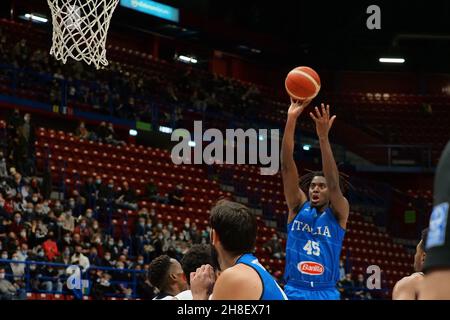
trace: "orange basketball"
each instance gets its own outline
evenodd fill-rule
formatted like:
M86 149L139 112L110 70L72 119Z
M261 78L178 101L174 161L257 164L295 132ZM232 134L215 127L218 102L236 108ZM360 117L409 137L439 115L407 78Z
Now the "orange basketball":
M285 83L285 87L287 92L293 99L298 100L312 99L319 93L321 86L320 78L318 74L312 69L308 67L302 66L294 69L289 72L286 78Z

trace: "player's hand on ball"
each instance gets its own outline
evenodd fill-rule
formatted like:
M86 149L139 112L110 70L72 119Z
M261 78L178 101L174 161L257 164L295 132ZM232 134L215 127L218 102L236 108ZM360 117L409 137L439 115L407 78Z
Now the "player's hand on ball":
M325 106L322 102L321 107L322 108L315 107L315 115L312 111L310 114L311 118L314 120L316 127L316 131L319 138L327 137L330 129L331 128L336 117L335 115L330 118L330 109L329 104Z
M199 268L197 268L196 272L192 272L190 275L190 287L194 300L207 300L209 296L212 292L213 286L214 288L215 278L214 269L209 265L203 265Z
M292 117L297 118L304 110L309 104L312 101L310 100L302 100L304 101L299 100L295 100L292 98L290 98L291 102L291 104L288 110L288 117Z

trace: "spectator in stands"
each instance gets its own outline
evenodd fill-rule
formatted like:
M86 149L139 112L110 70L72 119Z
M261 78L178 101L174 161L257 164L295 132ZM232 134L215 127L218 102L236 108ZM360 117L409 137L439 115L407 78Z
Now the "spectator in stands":
M371 298L370 292L367 288L365 280L363 274L358 274L357 279L354 284L355 291L354 294L354 298L358 300L370 300Z
M24 116L24 120L22 125L23 127L23 133L28 145L31 147L34 146L35 138L35 127L31 122L31 115L28 113L27 112Z
M29 161L28 162L29 152L29 147L28 142L25 136L24 128L25 127L21 126L16 129L16 133L12 141L12 156L13 162L18 171L23 173L27 176L27 171L25 171L26 165Z
M17 252L19 262L20 261L26 261L28 257L28 246L27 242L24 242L20 244L20 248ZM24 232L25 230L21 231Z
M340 276L339 274L339 281L341 281L345 279L346 272L345 267L344 261L341 258L340 262L339 267Z
M96 222L97 222L97 226L96 229L98 229L98 223L96 219L94 213L94 211L90 208L86 209L86 210L84 215L79 217L79 220L85 219L88 226L92 227Z
M103 300L107 295L111 295L116 293L115 286L111 283L112 277L109 273L102 271L98 271L97 274L98 274L97 279L93 282L92 293L92 297L96 300Z
M23 219L24 221L28 221L33 220L38 218L34 209L34 206L32 202L28 202L27 204L26 202Z
M153 201L166 204L168 203L168 201L167 197L159 195L158 190L158 188L153 178L152 177L148 183L147 182L146 189L146 194L145 196L149 198L152 202Z
M79 138L81 140L92 140L90 139L91 135L89 131L88 131L85 125L84 121L81 121L78 127L75 132L75 137Z
M182 206L184 205L184 199L183 184L180 183L176 185L175 189L170 192L169 195L169 203L173 205L177 205Z
M421 108L422 113L426 116L428 117L432 116L433 112L432 107L430 103L422 103Z
M156 221L157 223L156 218L157 220L156 212L154 208L152 208L149 213L149 218L152 224L155 225L156 225Z
M146 224L145 222L145 218L143 217L139 217L135 227L135 236L143 236L146 234L147 230Z
M30 192L34 195L32 196L36 196L39 198L41 198L40 193L41 195L41 187L39 181L36 177L33 177L30 182ZM43 199L38 199L41 200Z
M7 122L8 135L9 137L13 137L15 134L18 127L22 125L23 121L23 120L20 115L20 112L18 108L15 108L8 118L6 122Z
M55 214L55 215L59 217L62 213L63 213L64 209L60 201L61 200L56 200L53 207L53 211Z
M130 187L127 181L124 181L121 189L117 194L118 198L116 199L116 203L118 207L127 209L132 210L136 210L138 209L136 193L134 189Z
M55 215L53 211L49 211L46 216L45 213L45 209L44 211L42 208L43 212L40 216L38 213L38 219L42 219L43 223L47 226L48 230L53 232L54 236L54 240L58 243L63 237L65 233L65 230L61 227L63 226L58 224L58 219Z
M26 39L21 39L20 41L15 44L13 51L13 58L18 62L20 66L24 66L25 63L27 63L29 51Z
M349 272L342 281L338 282L338 290L340 291L341 295L341 299L345 300L349 300L353 299L354 295L354 290L355 286L354 285L354 281L352 280L352 276Z
M86 242L92 235L91 229L88 227L87 222L85 218L82 218L80 222L80 224L75 227L73 232L80 235L81 239L82 242Z
M107 250L104 254L103 258L101 262L101 266L106 267L110 267L110 268L114 267L114 263L113 265L111 258L112 260L111 253L108 251Z
M116 265L116 270L113 275L113 280L117 282L118 284L117 288L118 288L120 292L126 296L130 294L130 288L131 277L129 273L130 272L125 271L125 263L122 261L118 261Z
M23 263L15 262L11 262L10 264L14 279L15 284L16 283L21 284L24 279L25 269L25 264ZM11 260L14 261L20 261L19 258L18 252L14 252L12 255Z
M112 256L113 260L117 257L118 253L118 248L113 237L109 237L105 246L104 245L104 250L110 252Z
M151 244L154 249L154 254L157 256L161 255L163 253L164 237L161 231L158 231L152 238L152 242Z
M73 244L71 245L75 246L79 245L81 246L83 245L80 234L76 233L73 233L72 238L72 242Z
M0 300L25 300L26 295L25 291L20 289L20 286L16 284L12 284L9 280L6 279L6 275L5 268L1 267L0 268Z
M97 266L101 266L102 264L102 259L99 257L98 252L96 247L91 247L89 257L90 265Z
M85 212L86 200L85 198L81 196L79 192L75 189L72 193L72 198L69 199L69 206L72 210L72 212L74 217L78 217L83 213Z
M82 188L81 193L81 194L86 200L86 206L89 208L94 208L96 204L96 200L98 193L99 190L96 184L93 177L88 177ZM99 177L100 182L101 184L101 180Z
M10 225L8 231L17 234L21 233L20 232L24 227L24 222L22 218L22 216L20 212L15 212L14 215L14 219L12 223Z
M59 255L59 251L57 245L57 244L54 239L54 235L52 230L48 234L47 239L42 245L42 247L48 260L52 261Z
M32 233L37 243L40 244L44 241L47 235L48 231L48 229L41 219L37 220L33 220L38 222L36 223L34 231L32 228Z
M41 289L40 286L40 282L39 278L41 277L41 271L42 267L39 267L35 264L30 264L29 267L29 273L28 275L31 289L34 291L38 291Z
M98 234L102 235L102 230L100 227L99 222L95 219L93 217L93 211L90 209L89 208L86 212L86 220L87 224L89 227L93 236L94 236Z
M20 244L17 238L17 236L14 232L10 232L4 241L4 248L9 252L17 252L15 251L19 248Z
M116 145L120 145L125 146L126 144L124 141L118 140L117 136L114 130L113 124L112 123L108 123L108 126L106 130L107 133L106 134L105 142L111 144Z
M193 223L192 228L190 233L190 237L192 241L193 244L200 244L202 240L202 234L201 230L197 229L197 227L195 223Z
M53 290L60 292L62 291L63 285L59 280L59 273L57 269L50 265L44 267L41 271L42 283L43 288L48 292L53 293Z
M0 178L4 178L8 175L6 163L6 157L5 157L3 152L1 150L0 153Z
M62 254L57 261L59 263L61 263L65 265L70 265L71 263L71 252L70 247L65 247L63 250Z
M52 188L52 176L51 167L47 165L44 169L43 171L42 184L42 194L45 199L49 199L51 194Z
M210 226L207 226L205 230L203 230L202 235L202 242L205 241L205 244L209 244L210 238L210 234L211 230Z
M4 238L5 240L7 233L8 227L8 223L9 223L7 219L3 217L0 217L0 251L2 248L2 242ZM0 213L2 213L1 211L0 209Z
M100 142L106 143L106 139L108 136L108 129L106 125L106 122L101 122L98 128L97 132L97 136Z
M57 244L58 246L58 251L62 251L65 249L63 248L70 247L72 244L72 240L71 233L66 231L63 236L62 239L59 240Z
M277 234L273 234L272 238L267 242L264 246L271 256L273 258L280 259L284 258L285 254L279 239L278 238Z
M12 275L12 269L11 268L10 264L6 262L0 262L0 267L5 269L7 274ZM9 251L5 250L1 252L1 256L0 256L2 260L8 260L9 256L8 252ZM11 280L12 278L12 276L11 275Z
M105 205L114 200L115 198L116 200L116 194L114 185L114 181L115 180L111 179L108 181L108 185L104 188L101 189L99 194L99 198L101 202L101 204Z
M60 216L59 221L61 221L63 225L62 226L64 230L71 232L73 232L75 227L75 220L73 216L72 215L72 210L70 209L68 209Z
M137 279L137 286L136 290L139 297L143 300L152 300L155 296L155 290L150 281L148 272L146 272L138 274Z
M83 273L87 271L87 270L90 266L90 264L89 260L82 252L83 249L81 245L76 245L74 254L71 258L71 263L77 265L81 268L81 270Z

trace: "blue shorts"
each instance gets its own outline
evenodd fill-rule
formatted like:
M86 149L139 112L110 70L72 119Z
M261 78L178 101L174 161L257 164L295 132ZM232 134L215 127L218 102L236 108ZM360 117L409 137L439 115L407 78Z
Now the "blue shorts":
M284 291L287 296L289 300L340 300L340 293L336 288L318 290L314 290L302 288L294 287L286 284L284 287Z

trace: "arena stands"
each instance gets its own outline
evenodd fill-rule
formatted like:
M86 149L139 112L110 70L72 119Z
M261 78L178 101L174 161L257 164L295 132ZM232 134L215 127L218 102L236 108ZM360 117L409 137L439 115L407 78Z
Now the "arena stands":
M284 248L283 232L286 207L282 191L280 176L259 176L257 167L215 165L213 171L220 177L216 181L209 170L201 166L174 166L167 150L128 143L115 143L92 139L79 139L74 132L38 127L35 132L35 141L26 148L35 158L36 169L24 178L24 186L30 190L32 177L36 174L42 189L49 185L48 196L44 197L44 190L37 192L40 199L38 203L25 199L4 199L10 206L4 218L3 248L7 248L8 258L26 241L16 239L19 235L11 231L14 214L18 211L28 224L19 230L26 229L26 238L34 235L40 220L43 238L52 230L59 249L58 263L74 255L75 245L61 245L65 233L73 240L79 234L82 222L87 220L90 230L96 223L102 231L86 230L83 253L94 267L94 261L101 261L100 268L91 277L106 287L115 287L102 296L111 299L136 299L151 286L138 290L136 280L157 252L168 252L179 258L192 242L209 242L208 210L217 199L224 196L246 198L250 207L258 211L260 230L256 250L261 262L275 274L284 269L284 259L276 257L268 251L266 244L275 236ZM201 119L214 128L261 126L265 123L278 128L285 120L286 103L270 89L160 60L148 54L115 46L108 47L112 67L95 74L81 65L63 66L44 55L44 35L38 31L31 33L20 23L2 20L0 24L0 36L17 45L13 48L1 46L0 84L1 94L41 103L62 106L119 118L146 121L157 127L163 126L192 128L192 120ZM330 93L323 95L339 108L350 108L343 115L347 127L361 134L340 137L341 141L361 144L373 142L423 144L433 139L440 142L432 146L434 162L448 136L448 118L443 111L450 102L441 96L415 96L398 93L375 94L369 93L343 93L339 95ZM412 266L412 256L366 214L363 206L351 214L342 254L347 270L353 274L364 274L369 265L378 264L383 270L383 287L388 292L398 279L410 273ZM25 291L28 299L69 299L70 295L53 292L66 276L62 266L55 266L59 271L58 280L51 280L53 290L48 290L45 276L32 285L28 278L17 279L18 297ZM48 211L54 211L55 217L45 221L28 214L25 207L31 201L34 212L40 203L48 203ZM95 181L99 176L102 181L94 189L94 196L81 194L80 203L75 203L90 177ZM429 130L426 114L430 109L426 103L432 104L432 114L443 114L434 130ZM169 203L170 194L180 183L184 196L183 204ZM125 181L134 192L133 200L126 203L118 201L123 192ZM29 246L28 260L38 256L44 242L38 241ZM430 189L424 193L410 189L408 196L430 199ZM15 189L9 171L2 178L8 189ZM367 204L371 188L366 186L367 193L352 191ZM147 186L153 178L157 194L147 195ZM103 260L107 246L112 254L113 265ZM224 191L221 187L225 180L232 181L233 191ZM57 234L59 220L68 226L61 234ZM301 125L302 132L313 132L312 124ZM124 276L116 268L119 263L129 274ZM7 135L7 123L1 122L1 133ZM111 182L110 196L101 196ZM60 213L54 206L59 202L64 206ZM144 264L136 264L139 256L144 256ZM88 209L92 209L94 218L88 216ZM409 121L401 121L406 112ZM71 207L69 199L74 199L75 207ZM97 254L91 252L93 247L97 248ZM381 296L386 297L389 293L383 292ZM28 269L20 277L30 273Z

